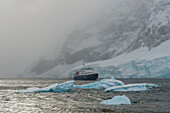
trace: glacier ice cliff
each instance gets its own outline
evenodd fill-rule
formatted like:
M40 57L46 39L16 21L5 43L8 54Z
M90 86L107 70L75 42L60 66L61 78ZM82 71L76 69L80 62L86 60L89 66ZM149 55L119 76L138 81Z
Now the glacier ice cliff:
M133 60L124 64L123 64L116 66L112 65L104 67L102 66L94 66L96 71L100 73L100 75L105 76L107 77L108 75L113 76L117 78L158 78L169 77L170 79L170 56L166 56L168 57L155 58L157 59L149 60L141 60L139 61Z

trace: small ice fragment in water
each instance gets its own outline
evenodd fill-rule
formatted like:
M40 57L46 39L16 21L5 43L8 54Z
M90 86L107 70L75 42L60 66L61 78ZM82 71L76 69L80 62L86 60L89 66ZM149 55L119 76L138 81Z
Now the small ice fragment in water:
M73 87L74 83L74 81L67 81L67 82L59 84L58 83L50 85L50 86L42 88L32 87L33 88L28 88L24 90L20 90L17 92L24 93L39 92L66 92L70 91Z
M128 97L124 95L122 96L116 96L111 99L102 101L101 104L108 105L120 105L131 104L131 103Z

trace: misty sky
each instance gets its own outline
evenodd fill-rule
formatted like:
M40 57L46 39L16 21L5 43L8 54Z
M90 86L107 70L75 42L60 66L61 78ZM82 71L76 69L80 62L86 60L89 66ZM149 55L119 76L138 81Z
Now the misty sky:
M55 56L60 48L62 43L70 32L75 29L75 25L76 26L88 18L92 17L94 18L96 13L108 4L110 0L0 0L0 77L13 77L18 73L22 72L37 60L41 57L51 57Z

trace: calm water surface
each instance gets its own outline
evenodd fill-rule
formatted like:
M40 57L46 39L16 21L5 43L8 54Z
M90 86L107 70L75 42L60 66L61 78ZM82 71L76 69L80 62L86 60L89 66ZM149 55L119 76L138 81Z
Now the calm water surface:
M25 89L31 87L45 87L55 83L62 83L68 80L62 80L40 79L42 80L34 79L0 79L0 112L5 113L31 113L80 113L84 112L91 113L96 113L109 111L112 112L124 113L128 112L128 113L140 111L141 112L170 112L170 107L169 109L170 101L170 90L169 92L170 86L170 79L160 79L162 80L154 79L122 79L123 82L128 83L135 83L144 82L153 83L157 83L162 86L158 88L154 88L144 92L130 92L126 93L112 92L107 93L102 90L84 89L74 89L70 92L58 93L21 93L16 93L20 89ZM130 99L133 105L112 106L100 105L100 102L106 99L109 99L116 95L123 95L123 94L127 95ZM85 84L93 81L76 81L75 84Z

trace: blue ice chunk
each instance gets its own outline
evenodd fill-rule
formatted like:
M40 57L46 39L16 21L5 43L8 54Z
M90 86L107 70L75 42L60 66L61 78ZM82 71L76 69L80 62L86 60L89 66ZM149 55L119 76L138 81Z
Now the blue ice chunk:
M151 88L154 87L158 87L158 84L148 83L138 83L134 84L129 84L120 86L116 86L110 87L106 89L105 88L105 92L110 92L115 91L122 92L137 91L143 91L147 90L147 87Z
M115 78L110 78L112 79L103 79L99 81L96 82L83 85L75 85L72 87L77 88L87 88L100 89L104 89L115 86L121 86L125 84L122 82L122 81L114 79Z
M148 83L140 83L146 85L148 87L159 87L159 85L158 84Z
M67 82L59 84L58 83L50 85L50 86L42 88L32 87L33 88L28 88L24 90L20 90L17 92L24 93L39 92L66 92L70 91L73 87L74 83L74 81L67 81Z
M102 101L101 104L108 105L120 105L131 104L130 100L127 96L123 95L121 96L116 96L111 99Z
M121 86L116 86L110 87L106 89L105 88L105 92L110 92L115 91L122 92L137 91L143 91L147 90L147 87L158 87L158 85L157 84L143 83L139 83L137 84L129 84Z

